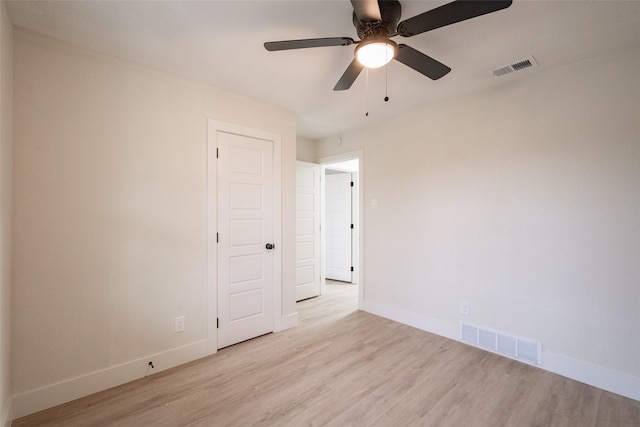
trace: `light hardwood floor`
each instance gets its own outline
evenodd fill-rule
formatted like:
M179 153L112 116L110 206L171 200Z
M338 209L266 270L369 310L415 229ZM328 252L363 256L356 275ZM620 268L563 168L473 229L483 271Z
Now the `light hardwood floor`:
M332 285L324 296L299 303L301 326L276 334L271 334L221 350L215 355L63 405L14 421L13 426L376 426L578 426L640 426L640 402L618 396L512 360L356 310L357 287L352 285Z

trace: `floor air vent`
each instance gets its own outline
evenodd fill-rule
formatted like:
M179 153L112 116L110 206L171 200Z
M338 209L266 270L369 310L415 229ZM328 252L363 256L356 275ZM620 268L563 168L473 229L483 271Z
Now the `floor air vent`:
M542 365L542 343L517 337L497 331L486 328L476 326L462 322L460 330L460 340L465 343L499 354L531 364L538 365Z
M514 63L495 69L491 72L494 77L500 77L504 75L529 68L534 67L538 65L535 59L531 56Z

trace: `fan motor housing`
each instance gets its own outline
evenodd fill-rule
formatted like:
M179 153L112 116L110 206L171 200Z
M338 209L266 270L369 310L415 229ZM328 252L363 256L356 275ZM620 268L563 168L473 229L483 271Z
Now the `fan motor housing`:
M388 1L378 1L382 20L380 21L371 21L361 22L357 17L354 11L353 15L353 23L359 38L363 40L373 37L389 37L397 34L397 25L401 16L401 6L398 0L392 0Z

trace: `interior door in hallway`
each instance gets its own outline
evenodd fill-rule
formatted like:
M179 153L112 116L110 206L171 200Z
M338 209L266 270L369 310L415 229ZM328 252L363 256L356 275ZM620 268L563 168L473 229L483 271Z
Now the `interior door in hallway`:
M274 247L273 182L273 142L245 135L219 132L217 140L218 158L217 162L218 208L218 299L218 349L274 331L274 263L273 252L280 249Z
M353 231L352 210L352 177L350 172L340 172L336 173L328 173L325 178L325 278L348 282L352 282L352 235Z
M296 301L298 301L320 295L320 176L321 172L320 165L306 162L298 161L296 177Z

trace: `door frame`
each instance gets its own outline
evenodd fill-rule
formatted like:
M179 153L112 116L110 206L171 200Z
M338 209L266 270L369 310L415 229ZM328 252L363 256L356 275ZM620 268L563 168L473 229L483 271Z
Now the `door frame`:
M330 168L330 165L339 162L358 159L358 168L357 177L354 182L354 186L356 190L358 203L357 214L357 223L353 225L357 228L356 236L358 236L357 243L358 252L357 261L355 268L358 268L357 276L358 296L358 308L362 309L365 295L364 250L365 232L364 209L364 176L365 171L364 164L364 150L360 150L352 151L319 158L318 160L321 167L321 176L324 176L324 172L326 168ZM325 258L324 254L325 248L325 240L322 233L321 235L321 294L325 292L326 279L325 274ZM325 191L324 186L325 180L323 179L321 183L321 223L324 231L324 219Z
M206 190L207 198L207 310L208 315L207 324L207 348L209 354L217 353L218 347L217 321L218 315L217 298L218 294L217 271L217 260L218 254L216 237L218 232L217 221L218 217L217 204L218 199L217 182L217 133L220 131L273 142L273 217L274 247L273 251L274 285L273 311L274 315L274 332L282 330L282 210L281 206L282 194L282 185L281 138L279 134L225 122L212 119L207 119L207 130L206 165L207 171Z

